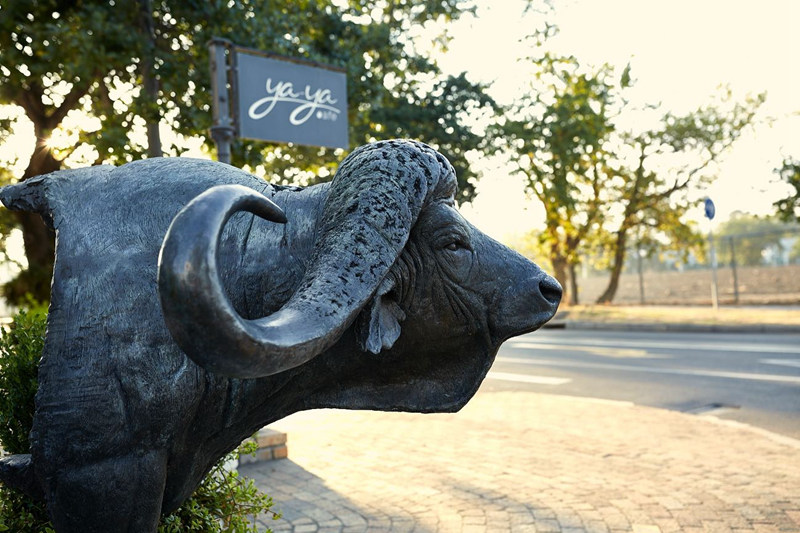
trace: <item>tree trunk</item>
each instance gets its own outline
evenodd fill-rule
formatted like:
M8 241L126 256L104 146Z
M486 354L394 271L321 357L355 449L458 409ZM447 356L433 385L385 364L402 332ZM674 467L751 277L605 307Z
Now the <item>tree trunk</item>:
M148 144L148 157L162 157L163 155L161 144L159 128L159 117L157 111L148 113L146 125ZM152 73L152 66L145 65L142 70L143 76L143 89L148 100L147 105L155 108L158 97L158 81Z
M577 275L576 272L576 265L570 265L567 259L557 254L551 255L551 260L553 267L553 275L563 288L563 294L561 302L565 305L578 305L579 301L578 295L579 295Z
M617 235L611 273L608 284L606 288L596 301L599 304L610 304L613 300L618 289L619 281L625 261L627 237L627 228L621 228Z
M141 62L142 88L145 99L143 116L146 122L146 126L148 142L148 157L163 157L159 130L160 114L158 107L159 83L155 70L155 40L154 27L151 4L151 0L140 0L140 19L141 29L144 34L145 49Z
M15 212L14 215L21 227L26 257L28 262L28 269L22 272L18 276L3 287L4 295L9 302L16 304L24 303L28 294L38 302L48 302L50 297L50 287L55 253L54 232L46 226L38 214L27 212ZM46 143L46 136L40 135L37 139L36 147L21 180L56 171L61 167L61 162L54 158Z
M563 288L564 294L561 301L565 304L569 304L569 298L568 298L570 291L568 283L567 285L568 277L568 267L566 259L565 259L559 255L554 254L550 256L553 267L553 275Z
M569 305L579 305L579 296L578 283L576 271L576 265L571 263L569 266L569 274L570 288L568 292L568 301Z

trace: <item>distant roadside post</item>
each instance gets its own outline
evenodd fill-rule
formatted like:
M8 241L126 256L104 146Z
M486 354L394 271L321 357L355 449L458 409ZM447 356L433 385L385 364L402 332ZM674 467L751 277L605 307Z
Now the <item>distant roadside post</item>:
M344 70L299 59L288 58L237 46L227 40L217 38L209 42L209 50L213 97L213 125L209 131L217 147L219 161L230 164L230 145L234 137L335 148L349 148L346 77Z
M711 289L712 309L717 310L719 306L717 272L717 265L715 249L715 245L713 237L713 232L709 224L709 234L708 234L710 250L710 259L712 271L712 282ZM711 198L707 197L704 202L704 213L709 222L715 217L715 206Z

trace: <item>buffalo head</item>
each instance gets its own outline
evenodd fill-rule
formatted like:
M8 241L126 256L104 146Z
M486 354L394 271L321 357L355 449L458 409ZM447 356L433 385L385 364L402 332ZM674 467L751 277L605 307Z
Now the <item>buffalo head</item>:
M192 360L216 373L241 378L254 378L279 374L301 366L309 373L336 374L336 387L312 387L318 396L316 405L424 410L459 408L476 390L503 340L537 329L554 315L561 297L561 286L536 265L486 236L467 222L455 208L456 177L446 158L423 143L408 141L384 141L358 148L343 161L332 183L321 215L318 237L296 290L275 312L250 319L241 317L229 300L217 266L217 245L225 223L233 214L243 210L291 226L293 217L253 190L235 186L214 187L195 199L173 219L160 254L159 287L165 320L176 342Z

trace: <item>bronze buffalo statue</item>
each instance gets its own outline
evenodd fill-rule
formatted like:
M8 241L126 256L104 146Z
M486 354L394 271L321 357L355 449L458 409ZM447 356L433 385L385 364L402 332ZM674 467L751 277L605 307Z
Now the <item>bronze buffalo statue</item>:
M274 186L231 166L209 161L178 158L148 159L116 167L104 166L56 172L1 189L0 198L8 209L37 211L57 232L57 250L45 346L40 368L30 454L2 459L0 477L9 485L45 500L57 532L155 532L159 515L176 509L192 492L215 462L262 426L298 411L316 408L368 409L429 412L458 410L477 391L504 339L538 329L554 315L560 300L561 286L533 263L482 234L455 209L456 176L447 159L424 143L393 139L358 147L343 161L332 182L305 188Z

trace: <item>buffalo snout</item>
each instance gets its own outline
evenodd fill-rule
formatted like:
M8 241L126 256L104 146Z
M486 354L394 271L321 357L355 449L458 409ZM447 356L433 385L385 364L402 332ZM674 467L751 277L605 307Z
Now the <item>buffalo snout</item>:
M562 287L556 279L546 273L533 262L505 246L485 237L489 241L485 247L489 259L484 267L485 271L500 288L494 294L494 300L490 305L490 329L494 338L500 342L512 337L535 331L553 318L559 306L562 295Z

